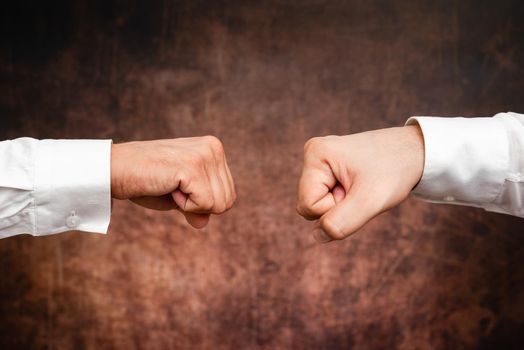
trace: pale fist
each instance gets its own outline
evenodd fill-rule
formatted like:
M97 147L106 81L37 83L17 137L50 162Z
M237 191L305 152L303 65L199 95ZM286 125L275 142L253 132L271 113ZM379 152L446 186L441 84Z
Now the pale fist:
M326 241L345 238L356 231L372 218L402 202L421 178L424 164L424 147L422 135L418 126L402 127L378 130L345 136L331 136L315 138L308 141L304 148L304 165L299 185L297 212L308 220L319 220L314 234L318 241Z
M208 223L210 214L220 214L231 208L236 198L234 183L226 159L222 143L216 137L210 136L198 137L113 144L111 154L111 189L113 197L119 199L130 199L134 202L145 207L160 210L178 209L183 212L188 222L193 226L199 228L203 227Z

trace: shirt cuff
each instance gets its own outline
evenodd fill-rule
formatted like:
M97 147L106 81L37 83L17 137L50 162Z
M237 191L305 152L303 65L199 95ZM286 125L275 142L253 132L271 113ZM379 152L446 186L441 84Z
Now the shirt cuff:
M110 170L111 140L40 140L35 148L34 198L35 214L35 235L45 235L67 231L75 230L98 233L107 233L111 211Z
M470 118L412 117L407 120L406 125L418 124L422 130L425 146L425 161L423 175L420 182L412 192L425 199L435 202L474 205L480 205L494 201L502 189L509 166L509 147L507 134L503 124L498 118Z

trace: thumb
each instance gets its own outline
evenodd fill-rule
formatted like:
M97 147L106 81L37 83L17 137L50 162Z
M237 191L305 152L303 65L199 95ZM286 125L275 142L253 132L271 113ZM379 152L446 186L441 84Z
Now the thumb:
M187 212L183 211L186 206L187 201L189 200L189 196L180 190L176 189L172 194L173 199L179 209L184 215L188 223L195 228L200 229L204 227L208 224L210 218L210 214L200 214Z
M323 241L334 240L339 240L344 239L358 230L371 219L379 213L375 210L370 197L371 192L360 189L356 186L352 186L352 188L343 200L339 202L319 219L319 223L320 229L325 233ZM322 233L317 232L313 235L317 237L322 237Z
M184 212L184 217L185 215L186 220L191 226L195 228L200 229L204 228L208 223L210 219L210 215L208 214L200 214L194 213Z
M182 210L184 210L186 206L187 201L189 196L183 192L181 190L177 189L172 194L173 199L178 207Z

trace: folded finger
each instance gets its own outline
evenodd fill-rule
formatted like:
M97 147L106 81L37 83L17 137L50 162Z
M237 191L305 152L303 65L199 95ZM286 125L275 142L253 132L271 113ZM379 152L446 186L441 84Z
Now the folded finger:
M298 196L297 211L300 215L309 220L313 220L317 219L325 213L335 205L335 199L331 190L336 185L336 180L328 169L321 169L309 167L305 167L299 182Z

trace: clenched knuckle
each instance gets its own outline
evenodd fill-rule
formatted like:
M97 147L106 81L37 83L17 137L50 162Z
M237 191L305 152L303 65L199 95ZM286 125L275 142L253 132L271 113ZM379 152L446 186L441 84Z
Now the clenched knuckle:
M207 212L212 210L215 204L213 199L209 199L204 201L203 201L200 209Z
M223 213L227 210L227 206L225 202L218 202L220 203L216 203L214 207L214 212L215 214L219 214Z
M304 147L304 151L307 152L312 150L318 148L321 143L322 143L321 138L322 137L315 137L310 139L305 143Z
M217 155L221 155L220 156L224 154L224 148L222 143L217 137L210 135L204 137L206 142L213 154Z
M222 143L219 143L213 147L213 151L216 157L217 156L219 158L223 158L225 155L225 151Z
M236 196L234 192L229 192L227 196L226 205L228 209L232 207L236 199Z
M328 150L329 150L330 144L328 137L316 137L307 141L304 147L304 153L305 157L316 157L324 153Z

